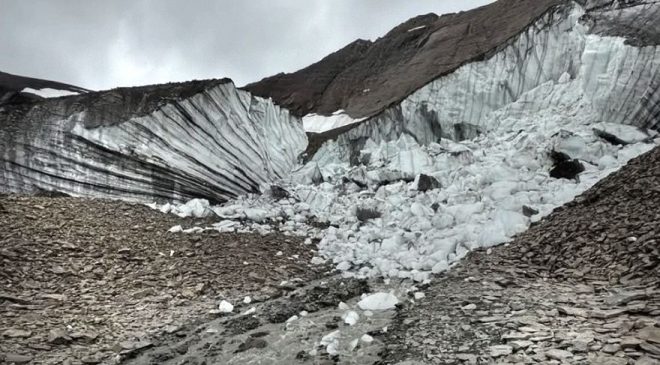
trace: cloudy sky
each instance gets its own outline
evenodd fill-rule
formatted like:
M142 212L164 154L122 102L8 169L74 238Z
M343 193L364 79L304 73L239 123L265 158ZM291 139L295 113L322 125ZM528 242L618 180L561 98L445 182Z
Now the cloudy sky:
M487 4L492 0L114 0L0 0L0 71L65 82L92 89L99 89L195 79L230 77L240 86L280 72L291 72L308 65L358 38L375 39L410 17L431 12L439 14L464 10Z

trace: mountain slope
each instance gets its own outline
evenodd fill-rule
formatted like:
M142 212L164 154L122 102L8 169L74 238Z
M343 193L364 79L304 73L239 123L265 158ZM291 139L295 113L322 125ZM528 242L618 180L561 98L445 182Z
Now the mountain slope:
M604 121L657 129L660 124L660 73L658 37L647 37L646 34L660 34L660 2L631 1L622 6L595 7L572 2L556 6L486 59L465 64L451 73L427 83L409 95L362 122L349 125L339 130L312 136L308 155L313 155L324 142L330 139L336 140L345 159L356 156L368 138L376 142L394 140L403 135L410 136L421 144L436 142L443 138L458 140L469 138L497 127L501 121L492 119L497 111L517 101L519 105L508 113L533 113L549 107L565 108L568 103L584 102L584 113L591 113L590 122ZM522 97L530 91L541 87L545 88L544 96L538 95L526 100ZM550 82L572 84L560 92L552 93ZM640 45L644 39L653 39L652 43ZM500 113L502 119L507 117L506 113Z
M313 65L291 74L279 74L246 86L246 90L263 97L271 97L278 104L288 108L300 117L310 113L329 115L338 110L344 110L353 118L369 117L400 101L423 86L467 63L489 59L545 14L555 13L556 9L568 6L575 2L566 0L501 0L488 5L465 12L440 16L433 14L416 17L398 26L381 38L372 43L365 41L354 43ZM622 4L631 11L620 11L616 9L618 1L578 1L588 10L584 20L592 25L592 33L624 37L631 43L637 45L656 45L660 40L660 31L657 22L660 13L652 1L629 1ZM646 5L647 9L642 12L634 10L634 6Z

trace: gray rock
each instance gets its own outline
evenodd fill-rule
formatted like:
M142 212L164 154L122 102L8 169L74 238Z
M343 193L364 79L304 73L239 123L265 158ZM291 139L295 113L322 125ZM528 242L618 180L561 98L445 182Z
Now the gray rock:
M588 352L589 347L589 343L587 341L583 340L576 340L571 343L573 347L574 352L578 352L583 353Z
M5 331L4 330L3 335L4 337L15 338L26 338L31 336L32 332L24 330L16 329L9 329Z
M504 318L499 316L490 316L486 317L483 317L479 318L479 322L484 323L500 322L500 321L504 320Z
M382 215L382 213L374 209L366 208L361 208L361 207L356 209L356 216L360 222L364 222L368 221L372 219L380 218Z
M526 340L528 339L533 336L529 333L512 332L508 332L500 337L504 340Z
M589 316L593 318L602 319L608 319L616 317L625 314L627 311L627 309L614 309L612 310L593 310L589 312Z
M648 299L648 295L643 291L637 291L635 292L621 292L608 297L604 300L606 304L618 306L623 306L627 304L632 301Z
M621 350L621 345L617 344L607 344L602 348L602 352L610 354L613 354Z
M505 356L512 354L513 350L514 349L510 346L506 345L495 345L489 347L489 351L491 356L495 358Z
M602 130L595 128L594 127L593 131L595 135L614 145L618 145L623 146L630 144L630 143L612 134Z
M0 301L4 300L5 301L14 302L12 303L22 304L26 305L30 303L30 301L26 299L20 298L12 295L8 293L0 293Z
M26 364L32 361L33 357L26 355L14 354L10 353L4 355L4 359L5 363L10 364Z
M517 341L512 341L508 343L512 346L512 347L514 351L519 351L517 350L525 349L533 345L533 343L532 341L520 340L515 340Z
M557 309L560 314L574 316L585 318L589 317L587 310L573 307L568 307L564 306L562 307L558 307Z
M526 205L523 205L522 208L522 213L527 217L531 217L539 213L539 211L538 210L533 208Z
M69 343L73 340L72 339L67 333L67 332L61 329L54 329L49 332L48 338L48 342L55 345L60 345Z
M425 192L427 191L441 188L441 183L434 177L428 175L422 174L420 174L419 177L417 189L418 191Z
M285 199L290 197L291 196L289 192L283 188L279 186L275 185L271 185L270 188L270 193L273 198L277 200Z
M568 351L559 349L551 349L544 352L547 358L556 360L563 361L574 356L573 355L572 353Z
M643 350L647 352L656 356L660 356L660 347L654 345L647 342L642 342L639 347Z
M646 327L637 332L637 337L646 341L651 342L658 344L660 344L660 328L656 327Z
M584 166L577 158L572 160L564 161L558 163L552 168L550 172L550 176L557 179L574 179L581 173L585 170Z
M660 360L657 360L647 356L644 356L640 358L635 362L635 365L660 365Z
M128 353L141 350L147 348L151 347L154 345L149 341L144 340L140 341L124 341L119 343L119 347L120 347L122 351L120 352L124 353Z
M617 357L606 355L599 355L589 361L591 364L606 365L627 365L628 363L628 359L626 358Z
M633 337L622 337L621 340L620 344L623 350L624 349L633 349L638 347L642 342L640 339Z
M262 338L256 338L250 337L244 342L239 345L237 350L235 352L240 353L238 352L243 352L252 349L261 349L267 347L268 344L267 341Z
M455 355L458 360L470 363L476 363L477 359L477 356L473 354L459 353Z

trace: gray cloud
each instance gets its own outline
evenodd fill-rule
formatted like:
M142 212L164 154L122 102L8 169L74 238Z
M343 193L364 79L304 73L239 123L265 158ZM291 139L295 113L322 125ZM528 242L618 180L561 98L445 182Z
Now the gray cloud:
M0 71L55 80L95 89L207 78L231 77L239 86L279 72L291 72L308 65L358 38L375 39L410 17L431 12L438 14L463 10L486 4L493 0L418 0L414 1L400 0L171 0L0 0Z

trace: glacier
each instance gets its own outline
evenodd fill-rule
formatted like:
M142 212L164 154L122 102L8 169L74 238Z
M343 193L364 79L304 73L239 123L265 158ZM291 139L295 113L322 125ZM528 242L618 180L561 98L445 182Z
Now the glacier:
M128 104L144 105L150 93L158 93L158 87L130 92L118 90L50 100L35 105L22 115L4 118L0 136L0 185L4 192L28 193L41 192L57 192L77 196L112 198L141 202L183 202L197 197L219 203L246 193L258 192L261 186L285 177L298 162L298 158L308 143L300 121L271 102L235 88L230 81L213 82L189 95L162 97L157 106L144 113L129 111L127 117L112 107L127 108ZM161 89L173 89L172 85L163 85Z
M417 90L407 98L324 143L307 164L299 167L279 184L290 192L290 198L251 194L233 200L224 205L209 207L222 221L204 230L269 232L276 230L290 234L306 235L318 242L319 252L315 264L330 260L344 275L366 277L380 276L427 280L431 274L444 271L474 249L507 243L512 237L636 157L660 144L658 132L660 115L660 57L658 45L637 45L625 38L594 33L585 21L586 7L575 1L550 11L486 60L469 63ZM579 160L586 169L575 179L557 179L550 177L553 150ZM420 192L418 182L422 173L436 179L441 187ZM636 10L657 14L658 3L650 2ZM635 7L609 8L605 11L629 14ZM623 142L618 144L603 138L604 132ZM332 115L327 121L314 120L319 125L333 125ZM363 219L358 211L374 212Z
M319 252L312 263L332 262L344 275L364 277L383 276L424 281L450 267L472 250L508 242L512 237L636 157L660 144L660 57L656 15L660 6L657 1L615 2L599 1L564 2L540 17L523 32L487 54L423 86L400 101L365 119L355 118L339 110L329 117L311 114L301 120L269 101L235 88L231 82L213 81L196 90L159 96L157 106L145 109L155 88L125 94L120 91L101 92L44 101L5 117L0 132L1 173L0 187L9 192L62 192L70 195L115 198L149 203L152 208L184 217L218 216L219 221L208 227L171 227L170 235L207 231L268 233L274 231L307 236L306 244L317 243ZM585 170L572 180L551 178L554 151L583 165ZM301 165L305 150L309 152L306 132L331 132L332 137ZM623 33L637 19L646 19L641 38L630 38ZM438 182L428 190L420 188L422 178ZM115 108L123 104L131 106L128 113Z

